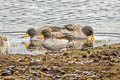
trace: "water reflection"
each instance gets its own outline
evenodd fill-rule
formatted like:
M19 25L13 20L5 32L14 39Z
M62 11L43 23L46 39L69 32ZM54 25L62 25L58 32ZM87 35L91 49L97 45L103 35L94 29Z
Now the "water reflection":
M22 42L22 45L27 49L25 50L32 51L37 51L42 52L47 50L43 48L40 41L31 41L29 44L24 42Z
M92 43L89 43L91 42L87 39L74 39L69 45L68 43L68 47L71 49L78 49L79 50L90 47L93 47Z
M89 39L74 39L74 40L70 42L67 46L67 50L77 50L75 49L79 50L90 47L93 47L92 43L89 43L91 42L87 40ZM45 52L43 53L48 52L52 52L50 51L49 51L42 47L40 42L38 40L39 44L34 44L37 43L33 41L29 43L22 42L22 44L26 49L26 50L31 52L35 51L40 52Z

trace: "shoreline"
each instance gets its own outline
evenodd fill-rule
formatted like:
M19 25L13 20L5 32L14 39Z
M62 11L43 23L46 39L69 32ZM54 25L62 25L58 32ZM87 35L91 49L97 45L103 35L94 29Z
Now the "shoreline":
M61 55L60 56L57 52L57 55L50 54L48 53L44 55L40 54L38 55L20 54L0 54L0 79L3 80L40 80L38 79L46 80L50 79L51 80L55 79L64 80L74 80L72 79L81 80L98 80L96 79L103 80L119 80L120 78L120 68L119 70L120 62L120 44L112 44L114 45L110 45L92 48L91 47L80 50L69 50L63 54Z

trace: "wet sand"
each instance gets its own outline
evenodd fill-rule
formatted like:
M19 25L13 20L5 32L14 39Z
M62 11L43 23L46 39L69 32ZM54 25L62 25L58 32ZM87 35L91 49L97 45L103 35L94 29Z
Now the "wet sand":
M80 50L69 50L63 54L56 53L56 55L49 53L43 55L41 54L37 55L19 54L0 54L0 80L120 80L120 44L116 44L112 45L106 46L105 45L101 47L91 48L91 47Z

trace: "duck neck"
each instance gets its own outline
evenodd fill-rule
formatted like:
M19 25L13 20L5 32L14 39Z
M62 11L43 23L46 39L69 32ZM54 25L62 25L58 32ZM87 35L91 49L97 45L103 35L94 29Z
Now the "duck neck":
M52 37L53 36L48 35L50 36L45 36L45 39L48 39Z
M35 32L31 34L29 34L32 39L37 33Z
M53 36L49 33L45 34L44 33L45 39L51 38Z

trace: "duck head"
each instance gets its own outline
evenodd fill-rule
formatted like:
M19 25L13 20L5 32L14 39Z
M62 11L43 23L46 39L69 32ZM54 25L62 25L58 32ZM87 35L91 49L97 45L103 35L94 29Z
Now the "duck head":
M23 38L30 36L31 38L35 36L37 33L35 29L34 28L30 28L30 30L29 28Z
M52 36L51 32L49 30L45 29L41 32L40 38L51 38Z
M93 34L93 28L89 26L86 26L82 28L82 32L87 36L90 36L91 40L92 43L94 39Z

